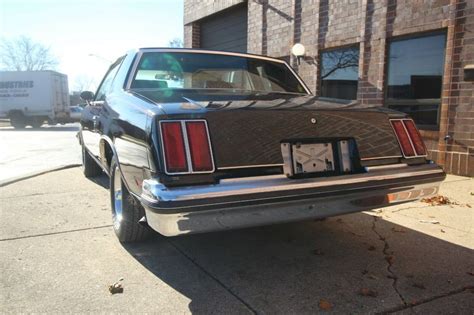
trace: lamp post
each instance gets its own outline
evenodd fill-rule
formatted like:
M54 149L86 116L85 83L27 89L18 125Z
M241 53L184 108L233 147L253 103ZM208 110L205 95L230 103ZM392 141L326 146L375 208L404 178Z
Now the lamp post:
M297 58L297 64L300 65L300 58L302 58L304 56L305 52L305 46L300 43L295 43L291 49L291 53Z

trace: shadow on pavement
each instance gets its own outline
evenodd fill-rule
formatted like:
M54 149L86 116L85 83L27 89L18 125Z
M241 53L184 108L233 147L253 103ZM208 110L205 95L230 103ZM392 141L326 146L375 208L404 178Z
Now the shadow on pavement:
M103 175L95 177L87 178L85 178L96 184L108 190L110 182L109 181L109 177L104 173Z
M167 238L159 236L145 243L122 245L135 259L157 277L191 300L189 306L190 312L222 312L208 307L217 304L210 295L199 290L200 284L190 273L204 273L246 309L252 312L279 313L312 313L321 311L319 303L323 300L329 302L331 311L342 313L370 313L404 309L412 305L424 304L442 297L466 292L468 286L473 284L474 254L471 250L392 223L365 213L358 213L325 220L286 224L232 231ZM182 260L168 260L169 251L184 255ZM464 305L457 305L456 309L464 307L474 307L472 300Z

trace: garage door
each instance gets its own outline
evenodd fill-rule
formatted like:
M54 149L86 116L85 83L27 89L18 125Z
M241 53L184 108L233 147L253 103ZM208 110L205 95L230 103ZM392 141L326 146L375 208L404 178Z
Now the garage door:
M227 10L214 16L207 18L200 23L200 35L201 33L200 44L201 48L237 52L247 52L247 6L240 6L240 7Z

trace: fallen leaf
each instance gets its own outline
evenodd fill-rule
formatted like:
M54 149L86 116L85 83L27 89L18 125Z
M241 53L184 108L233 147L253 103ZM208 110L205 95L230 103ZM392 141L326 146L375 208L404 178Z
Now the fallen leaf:
M363 296L373 297L377 297L378 295L377 291L366 288L362 288L359 292L360 295Z
M452 204L452 202L446 197L441 195L437 195L437 196L426 198L421 199L421 202L424 202L429 204L432 206L441 205Z
M376 250L376 247L372 245L368 247L369 252L370 251L372 251Z
M123 293L124 289L122 283L121 285L121 281L123 281L123 278L120 278L120 279L111 285L109 285L109 291L112 295L115 294L119 293Z
M421 283L414 283L412 286L416 288L423 289L423 290L427 288Z
M331 310L333 306L332 305L330 302L324 299L320 299L319 304L319 308L322 310L327 311Z
M440 224L440 222L436 220L419 220L420 223L436 224Z

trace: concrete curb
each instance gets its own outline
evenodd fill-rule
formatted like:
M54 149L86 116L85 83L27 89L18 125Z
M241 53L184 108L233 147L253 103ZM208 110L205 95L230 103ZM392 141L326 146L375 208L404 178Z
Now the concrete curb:
M59 166L52 168L24 175L18 177L12 178L6 180L0 181L0 187L3 187L20 181L28 179L48 173L62 170L81 166L81 164L71 164L69 165L65 165Z

